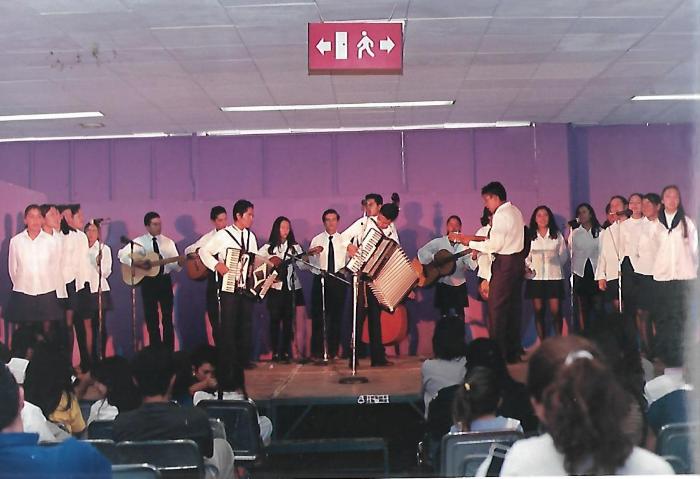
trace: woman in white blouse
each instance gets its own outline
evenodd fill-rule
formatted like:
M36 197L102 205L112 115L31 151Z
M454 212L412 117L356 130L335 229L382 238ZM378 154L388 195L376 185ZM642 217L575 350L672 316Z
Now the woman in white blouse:
M304 253L300 245L296 242L290 221L287 217L280 216L274 221L268 242L259 249L259 255L270 259L277 269L278 275L277 280L267 293L267 306L270 318L270 346L273 361L289 362L292 354L291 345L293 334L293 324L296 314L293 302L298 307L304 307L305 303L301 283L292 264L293 262L306 270L306 266L296 261ZM321 247L309 251L309 254L317 254Z
M109 246L101 242L101 229L99 223L94 220L85 225L84 231L87 236L89 248L88 253L89 266L86 277L89 288L85 295L86 301L83 318L85 328L92 333L87 335L87 346L93 360L104 355L107 339L106 312L113 309L110 287L107 279L112 273L112 254ZM99 310L99 305L100 285L101 287L101 298L102 316L100 354L98 354L98 343L96 338L100 337Z
M564 295L563 276L564 272L563 268L568 259L566 244L552 213L549 207L542 205L535 208L532 214L528 231L531 242L530 252L526 258L526 274L528 278L526 282L525 297L532 300L535 316L537 333L541 341L546 336L545 317L546 313L545 302L549 309L556 334L561 336L563 324L560 302Z
M24 214L24 222L27 228L10 239L9 247L8 264L9 275L13 286L5 316L7 320L15 323L53 321L59 321L64 317L56 295L56 279L55 275L50 274L54 267L54 262L58 256L57 244L52 237L42 230L43 219L39 206L33 204L26 207Z
M685 324L689 316L689 305L694 281L697 277L698 263L698 233L694 222L685 215L680 192L677 186L671 185L664 188L662 195L663 209L659 215L658 250L653 268L653 278L656 282L658 297L655 319L657 329L656 344L659 355L663 349L671 351L683 348Z
M602 305L602 298L595 277L595 269L598 263L600 236L602 229L592 206L587 203L580 203L576 209L576 219L571 223L572 227L571 232L568 237L568 243L571 253L573 284L573 289L577 305L576 310L578 331L584 331L591 327L591 321L592 313L601 311Z

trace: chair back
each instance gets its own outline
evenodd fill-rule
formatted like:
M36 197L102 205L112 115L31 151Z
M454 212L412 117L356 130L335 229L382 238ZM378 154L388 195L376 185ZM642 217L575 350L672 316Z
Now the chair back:
M210 424L212 431L214 439L218 438L226 440L227 439L226 434L225 426L222 420L215 418L209 418Z
M116 445L113 440L107 439L88 439L83 441L83 442L90 444L96 449L104 456L113 464L119 464L122 462Z
M669 424L661 428L657 441L656 450L657 454L664 457L673 457L673 461L669 461L677 474L689 474L695 472L691 445L693 440L693 436L697 437L698 432L700 432L700 423L683 423Z
M123 464L141 464L145 463L152 464L161 474L165 478L184 478L201 479L204 474L204 465L202 456L197 445L193 440L161 440L139 441L128 441L117 443L117 449Z
M215 418L221 420L225 427L226 437L234 453L235 461L256 462L262 455L262 444L256 407L247 400L205 400L198 403L198 407L202 407L206 411L210 418Z
M90 423L87 428L87 439L106 439L113 440L113 428L114 420L98 420Z
M523 433L511 430L498 431L451 433L442 437L441 451L440 476L448 477L474 476L478 468L488 456L493 444L509 447L516 441L523 438Z
M149 464L126 464L122 465L112 465L112 475L113 479L160 479L162 474L153 466Z

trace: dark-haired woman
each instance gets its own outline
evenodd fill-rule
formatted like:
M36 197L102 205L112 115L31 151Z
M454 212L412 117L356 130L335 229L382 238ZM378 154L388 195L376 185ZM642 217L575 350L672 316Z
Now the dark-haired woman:
M421 378L425 409L425 418L428 419L429 405L441 389L461 383L465 374L466 359L465 355L466 345L464 337L464 324L453 321L438 321L435 326L432 342L434 358L425 360L421 366Z
M472 432L512 430L522 432L522 428L518 420L497 415L497 411L501 398L501 389L498 375L493 371L484 367L475 367L466 374L463 384L457 390L453 404L453 418L454 424L450 432Z
M275 266L278 274L278 281L274 283L267 295L267 306L270 318L270 345L273 361L289 362L292 354L291 347L293 333L292 326L295 316L296 308L293 308L293 302L297 307L305 304L301 283L292 264L295 263L306 270L305 266L297 261L298 257L304 253L300 245L296 242L290 220L286 217L280 216L274 221L268 243L262 246L258 252L259 255L270 259ZM314 249L308 254L317 254L321 249Z
M507 454L500 472L500 476L553 476L576 475L651 474L673 474L673 469L661 458L648 451L636 447L624 428L631 406L628 395L618 383L610 370L587 349L569 351L561 366L554 365L558 359L543 357L562 350L553 343L535 353L538 363L549 363L553 378L543 390L542 399L536 409L548 432L541 436L522 440L515 443ZM534 366L531 362L530 372ZM528 378L529 383L535 379Z
M568 242L571 253L573 284L573 291L575 295L577 306L576 312L577 320L573 322L579 331L586 331L591 325L591 318L594 311L600 312L602 300L595 277L595 270L598 260L600 245L600 236L602 228L591 205L587 203L580 203L576 209L576 218L571 224L572 228L568 238Z
M637 262L639 242L644 218L642 211L642 193L633 193L629 196L627 214L629 218L620 224L620 234L622 262L621 266L623 307L622 346L625 350L639 351L636 322L640 289L639 277L636 273L638 266Z
M639 333L640 351L648 358L653 357L653 348L654 330L653 317L650 313L655 306L655 299L657 295L657 287L653 277L653 269L659 244L658 235L661 230L658 217L661 206L661 197L655 193L649 193L643 196L642 209L644 217L640 230L635 262L635 272L639 289L637 296L637 329Z
M89 248L87 237L82 230L84 224L81 207L77 204L59 205L58 209L62 216L60 232L64 235L61 241L62 249L62 264L63 280L65 284L68 298L65 304L66 311L65 315L67 330L67 336L65 345L67 353L72 356L74 341L74 326L80 352L81 362L81 367L85 372L89 367L89 353L87 346L85 329L81 319L85 301L85 286L88 268L88 252Z
M85 322L83 327L92 333L87 335L87 349L94 360L104 355L107 341L106 312L113 309L110 287L107 280L112 271L112 255L110 247L101 241L101 229L99 224L92 221L85 225L84 231L88 239L89 248L88 253L87 288L85 296L86 300L82 318ZM99 323L100 292L101 290L102 326ZM98 341L99 337L99 348L100 354L98 354Z
M693 291L692 287L697 277L698 263L698 234L695 224L685 213L680 192L677 186L671 185L663 188L662 197L663 208L659 215L658 251L653 269L653 277L656 282L658 293L657 307L655 313L655 319L657 327L657 345L659 349L682 350L689 310L689 303Z
M50 324L59 322L63 316L56 294L58 284L57 275L53 274L56 259L59 255L58 243L42 229L43 219L39 206L34 204L25 208L24 219L26 229L11 238L9 245L8 270L12 284L12 288L5 316L8 321L16 323Z
M141 399L132 378L130 367L127 359L120 356L112 356L97 363L92 370L92 376L94 380L94 385L103 398L92 404L87 424L99 420L114 420L119 413L133 410L139 407Z
M568 259L566 244L553 215L549 207L543 205L535 208L532 214L528 231L531 242L530 252L525 260L526 268L529 278L526 283L525 296L532 301L535 314L536 328L539 339L543 340L547 334L545 323L546 304L551 314L555 332L558 336L562 334L563 322L560 304L564 294L563 276L564 272L564 267Z

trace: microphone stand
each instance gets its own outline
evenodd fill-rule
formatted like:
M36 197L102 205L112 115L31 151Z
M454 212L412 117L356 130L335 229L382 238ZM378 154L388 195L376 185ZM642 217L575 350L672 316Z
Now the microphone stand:
M123 236L121 242L130 244L130 256L131 260L130 269L131 277L130 281L131 293L131 309L132 343L134 353L138 352L138 345L136 321L136 301L135 290L136 286L135 281L135 267L133 259L134 253L134 245L139 246L145 250L143 246L138 243Z
M353 314L351 342L351 359L352 363L351 372L351 376L343 377L339 379L339 384L351 384L366 383L370 381L367 378L362 376L357 376L357 359L356 355L357 329L357 323L358 291L359 287L358 286L359 281L357 273L353 273L353 279L352 283L353 291Z

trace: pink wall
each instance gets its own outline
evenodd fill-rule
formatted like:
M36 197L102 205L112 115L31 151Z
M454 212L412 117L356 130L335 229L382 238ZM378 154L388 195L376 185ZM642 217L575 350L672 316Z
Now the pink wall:
M529 128L471 130L408 131L402 136L401 132L385 132L243 137L199 137L48 142L0 144L0 179L39 192L52 202L82 202L86 218L107 216L113 219L106 238L116 254L119 235L141 235L143 213L152 209L161 212L165 234L174 238L181 250L209 229L208 208L219 203L230 209L236 198L245 197L256 203L255 232L263 242L276 215L291 217L298 238L305 243L321 230L320 213L329 206L339 210L345 227L359 215L359 200L367 192L376 191L388 198L393 190L402 194L402 212L397 222L404 247L411 256L418 248L441 231L445 217L459 213L468 232L477 228L482 205L478 189L490 180L503 181L511 198L521 209L527 221L534 206L547 203L563 224L578 201L590 201L601 214L610 194L657 190L667 183L678 183L683 191L689 191L692 130L689 126L634 126L578 128L553 123ZM188 348L205 339L203 285L188 280L182 273L177 278L176 302L177 330L181 344ZM412 334L401 350L429 354L433 319L432 290L421 293L421 300L411 305ZM109 329L114 333L116 350L130 351L128 290L115 275L110 279L119 308L110 314ZM257 351L266 352L264 308L259 309ZM469 314L475 321L481 317L480 305L475 300ZM6 204L13 194L9 187L0 187L0 196ZM10 287L4 274L0 292L4 299ZM532 327L528 323L526 335L530 341ZM20 205L12 203L10 207L19 211Z

